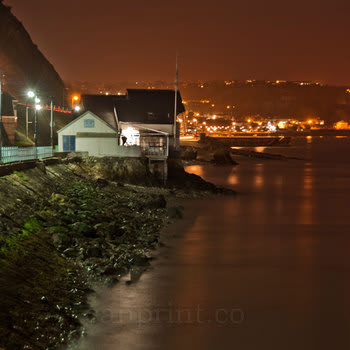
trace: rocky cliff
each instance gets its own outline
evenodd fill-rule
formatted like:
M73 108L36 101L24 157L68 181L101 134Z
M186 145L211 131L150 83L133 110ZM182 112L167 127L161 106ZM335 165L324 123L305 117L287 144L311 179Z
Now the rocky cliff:
M24 89L31 88L51 96L54 96L56 104L62 105L64 100L64 84L60 77L52 65L39 50L22 24L12 13L10 7L4 5L2 0L0 0L0 71L4 76L3 83L6 90L19 99L23 99Z

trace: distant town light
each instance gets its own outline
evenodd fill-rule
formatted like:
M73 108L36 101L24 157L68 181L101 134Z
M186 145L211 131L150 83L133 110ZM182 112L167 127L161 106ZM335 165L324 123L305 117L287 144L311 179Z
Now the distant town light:
M39 111L40 110L42 109L42 106L37 104L36 106L35 104L35 109ZM40 100L39 101L40 103Z
M75 95L74 97L73 95L73 100L76 101L80 100L79 99L79 96Z
M29 98L33 98L35 95L36 94L32 91L29 91L27 94L27 95Z
M74 110L77 112L79 112L81 109L82 108L78 105L74 107Z

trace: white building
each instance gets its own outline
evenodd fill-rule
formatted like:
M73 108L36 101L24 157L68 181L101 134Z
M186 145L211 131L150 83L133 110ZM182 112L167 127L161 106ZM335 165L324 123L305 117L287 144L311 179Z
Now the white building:
M107 123L91 112L87 111L58 131L58 148L59 152L88 152L90 156L111 156L116 155L116 149L118 146L118 131L112 127Z

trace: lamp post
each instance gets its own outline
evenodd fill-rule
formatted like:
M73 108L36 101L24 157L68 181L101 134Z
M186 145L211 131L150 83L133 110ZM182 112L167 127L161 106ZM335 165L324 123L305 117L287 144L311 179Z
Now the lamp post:
M34 140L35 146L37 149L38 143L38 124L37 111L41 110L41 106L39 105L40 101L40 99L36 97L35 98L34 116Z
M79 100L79 96L77 95L73 95L72 98L72 109L74 109Z
M53 150L53 99L51 96L50 109L50 140L51 150Z
M28 98L34 99L34 139L35 147L39 146L38 145L38 128L37 111L41 110L43 106L39 105L40 101L35 92L31 91L30 90L27 94ZM54 109L53 102L54 96L49 96L47 95L45 96L50 98L50 143L52 150L54 145L53 143L53 139L54 113L53 115Z
M40 100L33 91L29 91L27 95L29 98L34 99L34 139L35 153L36 158L37 156L38 138L38 124L37 111L41 110Z

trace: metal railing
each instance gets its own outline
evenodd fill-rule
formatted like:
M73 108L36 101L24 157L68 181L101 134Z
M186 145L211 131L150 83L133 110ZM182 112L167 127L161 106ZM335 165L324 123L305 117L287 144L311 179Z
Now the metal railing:
M146 157L149 156L156 156L167 157L169 153L169 147L168 136L158 135L156 136L143 136L141 139L141 146L142 152Z
M5 163L18 162L28 160L40 159L45 158L52 157L53 153L53 149L49 146L47 147L1 147L0 154L0 163Z
M146 156L167 156L168 154L166 146L162 146L150 145L150 146L143 148L143 154Z

